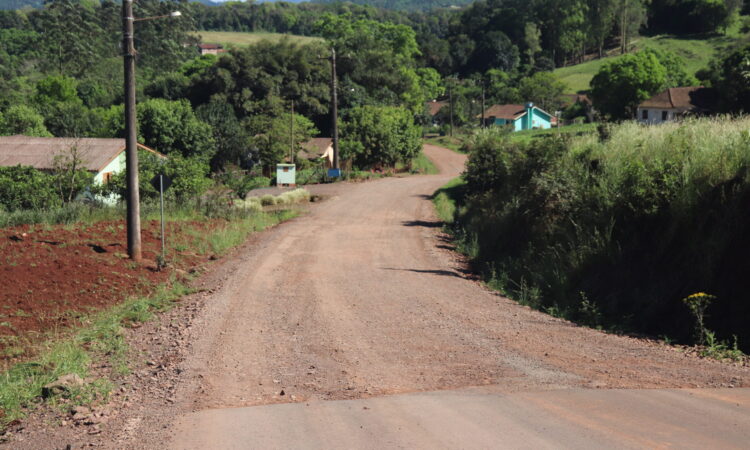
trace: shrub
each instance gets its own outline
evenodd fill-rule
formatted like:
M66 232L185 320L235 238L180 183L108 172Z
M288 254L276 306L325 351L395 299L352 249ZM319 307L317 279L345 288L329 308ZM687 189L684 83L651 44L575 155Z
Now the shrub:
M750 328L742 317L750 315L750 304L744 301L750 285L747 281L750 217L746 214L750 201L750 118L696 119L649 128L633 123L610 127L605 140L594 134L574 138L552 137L526 144L511 141L501 134L487 132L476 135L466 146L471 152L466 168L466 196L455 215L461 244L476 251L475 264L516 298L536 289L540 292L536 305L588 323L689 340L692 334L691 318L680 300L693 292L708 291L718 296L706 325L724 340L737 333L741 345L750 343Z
M55 190L54 177L31 167L21 165L12 167L0 167L0 206L9 211L24 209L44 209L56 207L61 205L61 199Z
M276 198L272 195L268 194L264 195L260 198L261 205L266 206L274 205L278 202L276 202Z

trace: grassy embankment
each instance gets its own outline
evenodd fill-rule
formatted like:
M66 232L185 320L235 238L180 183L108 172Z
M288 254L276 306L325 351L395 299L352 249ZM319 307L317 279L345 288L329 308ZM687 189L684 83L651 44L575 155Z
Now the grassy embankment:
M127 298L112 307L80 318L78 327L62 330L50 330L44 334L48 338L37 344L30 354L36 355L32 359L13 365L0 376L0 428L23 417L27 411L44 402L65 409L78 405L90 405L105 401L119 378L127 374L130 369L129 349L124 337L123 329L148 320L156 313L169 309L183 296L192 290L186 282L193 276L171 272L168 282L151 287L152 295ZM263 212L260 199L239 202L224 213L225 218L207 218L205 212L184 207L167 210L167 221L195 221L197 226L185 229L183 234L169 237L167 254L173 259L168 262L180 265L175 259L183 251L214 259L244 242L251 233L268 228L297 215L297 211L291 209ZM41 397L43 386L66 374L75 374L86 380L84 384L60 395L45 399ZM278 205L291 205L309 200L309 194L302 190L284 193L264 203ZM90 222L108 218L117 211L113 208L93 212L82 218ZM93 361L99 366L110 366L111 370L108 376L91 379ZM54 222L59 216L52 214L44 223ZM147 221L154 212L149 212L144 216ZM67 226L79 226L71 222Z
M750 204L750 119L722 117L649 127L628 123L610 128L603 137L596 132L564 140L554 138L525 142L486 132L468 142L467 149L472 151L465 179L443 188L434 198L439 213L454 233L460 249L469 255L490 285L525 304L589 325L616 331L634 331L690 343L696 322L682 299L701 291L717 296L707 311L706 328L715 332L704 344L705 354L737 357L732 348L736 338L740 348L750 348L749 304L745 300L750 285L747 281L750 219L745 212Z
M228 48L236 46L239 47L253 45L261 41L266 40L274 42L287 38L294 42L305 43L318 42L322 41L322 38L275 33L261 32L235 32L213 31L201 31L196 33L204 43L216 43Z
M720 56L724 50L743 40L747 40L747 35L739 32L739 22L724 35L678 37L667 35L648 37L642 37L632 42L636 50L651 48L657 50L673 52L684 59L686 71L690 74L695 74L698 70L707 68L711 60L716 56ZM572 66L560 68L554 71L555 75L568 86L568 90L572 93L585 91L589 89L590 81L603 64L619 56L619 51L612 51L609 56L601 59L596 59Z

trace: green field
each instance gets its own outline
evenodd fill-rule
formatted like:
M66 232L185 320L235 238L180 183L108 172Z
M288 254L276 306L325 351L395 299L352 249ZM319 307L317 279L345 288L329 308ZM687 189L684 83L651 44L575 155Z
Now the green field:
M688 73L692 74L701 69L706 68L712 59L726 49L742 40L748 40L748 34L742 36L738 30L731 30L726 35L703 37L690 36L686 37L678 37L667 35L648 37L642 37L632 42L637 50L649 48L672 52L683 58ZM568 92L581 92L589 89L589 84L594 75L604 63L620 55L616 51L612 56L594 60L581 64L557 69L553 72L568 86Z
M205 43L211 43L220 44L227 47L252 45L264 40L275 42L282 40L284 38L288 38L293 41L303 43L322 41L321 38L274 33L262 32L241 32L207 31L201 31L196 34L201 37L201 41Z

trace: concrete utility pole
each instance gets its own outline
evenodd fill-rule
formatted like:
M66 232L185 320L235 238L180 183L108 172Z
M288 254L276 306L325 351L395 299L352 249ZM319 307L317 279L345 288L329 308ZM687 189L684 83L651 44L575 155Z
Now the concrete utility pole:
M333 126L332 135L333 143L333 169L339 169L339 150L338 127L337 120L338 122L337 87L336 62L336 53L334 48L332 46L331 51L331 87L332 109L332 118Z
M124 75L126 151L127 207L127 244L129 257L136 261L140 261L142 257L139 192L136 115L135 64L134 31L133 0L123 0L122 5L123 27Z

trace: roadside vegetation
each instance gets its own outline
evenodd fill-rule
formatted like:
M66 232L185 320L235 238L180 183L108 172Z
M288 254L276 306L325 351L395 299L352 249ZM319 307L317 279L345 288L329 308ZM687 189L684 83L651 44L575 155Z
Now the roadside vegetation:
M749 245L744 232L750 224L745 212L750 194L750 138L747 132L750 119L724 116L713 119L693 119L651 128L632 123L602 127L598 133L573 137L553 135L543 140L519 141L493 130L477 133L464 147L470 156L464 178L438 192L435 199L439 213L453 231L460 248L470 256L490 285L527 305L592 326L623 332L637 332L705 345L707 349L750 349L750 329L744 319L750 312L744 298L748 289L746 255ZM706 332L694 333L695 316L682 300L697 292L710 292L714 299L701 313L700 330L712 330L710 343Z

